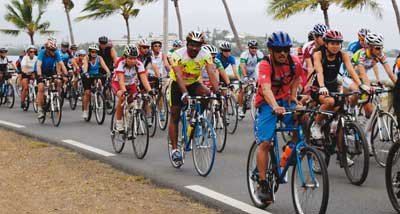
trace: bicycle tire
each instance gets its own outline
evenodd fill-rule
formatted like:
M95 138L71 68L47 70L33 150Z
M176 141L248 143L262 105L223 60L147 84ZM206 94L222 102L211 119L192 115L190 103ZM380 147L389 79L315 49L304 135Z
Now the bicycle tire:
M238 105L236 100L234 96L230 96L227 102L227 111L226 115L229 115L229 125L227 125L227 129L229 134L234 134L237 128L238 124Z
M250 113L253 120L254 122L255 118L256 112L255 102L256 94L254 93L252 93L251 98L250 104L251 102L250 109Z
M393 171L393 167L399 160L399 156L400 142L395 142L390 149L388 154L385 171L385 177L386 189L391 203L394 209L399 213L400 213L400 201L398 201L398 195L400 190L398 185L399 181L398 174L398 170L396 171L394 175L392 175ZM396 192L394 189L395 187L397 190Z
M8 87L7 93L5 97L4 97L5 99L5 103L7 103L7 107L11 109L12 108L13 108L15 101L15 91L13 85L9 84Z
M150 103L151 113L151 119L150 119L152 123L150 127L149 125L149 135L150 137L154 137L155 136L158 124L157 123L158 119L156 107L156 102L155 104L152 100Z
M216 136L217 152L222 153L226 145L227 137L227 133L226 118L223 113L222 108L213 113L212 116L212 122L211 122L215 131Z
M211 171L212 170L215 159L216 147L216 141L215 132L209 120L205 118L200 118L202 119L196 123L199 123L195 125L195 129L194 135L191 139L192 147L192 153L194 165L196 170L198 174L204 177L206 177ZM210 160L206 161L207 166L203 168L200 164L200 160L202 155L196 153L201 150L203 147L207 147L211 146L212 148L211 154L210 156ZM206 140L205 141L205 137L211 137L211 143L207 140L206 144L204 144Z
M124 132L118 132L115 127L116 125L116 114L115 111L111 118L110 132L111 137L111 141L113 149L116 153L121 153L123 150L127 140L126 133ZM120 143L116 141L118 141L120 136L121 136L121 140ZM121 116L124 117L124 115ZM122 119L123 121L123 118Z
M158 115L158 122L160 129L164 131L167 128L168 124L169 117L168 108L168 104L164 94L162 93L160 93L158 97L157 106L159 112ZM159 113L163 112L164 118L163 118L164 120L162 122L161 114ZM160 109L160 105L159 102L161 102L162 100L162 107L164 109Z
M94 109L93 109L97 123L100 125L102 125L105 119L106 110L105 109L105 102L103 94L99 92L96 92L95 95L95 100Z
M149 133L148 126L145 114L143 110L136 110L134 118L132 126L132 131L133 135L132 140L132 144L135 155L138 159L143 159L146 155L148 150L149 142ZM144 145L139 145L141 144L137 142L140 136L142 136L144 140Z
M54 110L50 108L51 115L53 126L57 127L59 126L61 122L62 114L61 98L57 95L56 94L53 98L53 104Z
M108 115L112 115L114 113L115 109L115 103L116 99L115 95L112 90L110 84L107 84L105 89L104 92L104 99L106 103L106 112ZM109 103L108 105L112 106L111 107L110 109L107 105L107 103ZM109 97L107 96L107 92L109 93Z
M24 105L23 111L27 111L29 110L30 100L30 95L31 97L29 89L29 87L26 93L25 102L24 100L25 104L25 107Z
M75 87L70 87L69 105L70 105L71 110L75 110L77 105L78 97L78 95L76 89L73 88Z
M328 174L326 166L319 152L315 149L311 147L302 147L298 155L299 155L300 164L298 163L293 167L292 174L291 186L292 190L292 198L296 213L305 213L303 210L307 210L307 213L316 213L325 214L327 209L329 197L329 185ZM314 197L321 200L319 207L314 208L316 210L309 210L313 208L308 208L304 209L301 204L300 200L305 198L307 196L316 196ZM310 189L313 191L317 189L322 189L322 197L314 193L302 194L298 194L298 189L296 183L298 176L299 178L301 173L304 177L305 185L300 182L300 188ZM320 166L321 173L315 175L312 170L310 170L314 166L309 166L310 163L313 163L312 160L316 160ZM296 173L299 167L298 166L302 164L302 159L307 156L307 161L305 164L309 167L300 167L303 171ZM319 181L317 180L315 184L308 184L306 177L307 174L310 176L309 181L311 183L316 177L313 178L313 174L314 176L318 175L320 177ZM304 173L304 170L308 170L309 170L309 174L308 173Z
M37 89L38 91L37 87L33 87L34 92L33 90L32 94L33 92L32 97L32 106L35 113L39 112L38 111L37 95Z

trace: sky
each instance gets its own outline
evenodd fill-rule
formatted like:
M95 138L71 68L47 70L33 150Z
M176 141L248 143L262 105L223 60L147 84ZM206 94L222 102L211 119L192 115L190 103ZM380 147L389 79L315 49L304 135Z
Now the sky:
M308 31L316 24L324 22L322 11L318 8L314 11L307 10L282 21L276 21L266 12L269 0L227 0L237 29L241 33L247 33L257 35L265 35L277 30L287 31L296 41L305 42ZM384 35L386 49L400 49L400 35L396 23L394 11L390 1L379 1L383 9L383 19L378 19L369 9L348 11L344 11L336 6L330 6L329 13L331 27L341 30L346 41L356 40L358 28L365 27ZM222 2L218 0L179 0L184 34L191 30L200 29L211 29L215 28L231 30ZM125 22L119 13L106 18L98 20L90 20L79 22L73 21L73 27L76 43L95 42L99 36L105 35L112 39L121 39L126 33ZM140 35L147 35L151 32L157 34L162 34L163 0L144 6L138 6L141 10L138 17L130 19L131 34L134 38ZM51 21L50 29L59 31L55 36L59 41L68 40L68 27L65 13L60 0L55 0L49 6L42 20ZM20 45L29 43L29 38L25 32L16 37L0 34L0 44ZM169 0L169 31L176 34L178 30L175 11L173 3ZM10 0L0 0L0 28L12 28L13 26L4 20L5 6ZM73 19L80 15L86 0L74 0L75 8L70 12ZM35 39L36 43L44 42L45 37L36 34Z

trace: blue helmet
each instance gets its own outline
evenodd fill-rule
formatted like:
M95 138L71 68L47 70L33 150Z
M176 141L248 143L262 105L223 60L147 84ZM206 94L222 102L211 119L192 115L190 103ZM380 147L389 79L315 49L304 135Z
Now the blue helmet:
M278 31L273 33L269 36L267 40L267 46L268 48L281 47L292 47L293 44L291 39L287 32Z

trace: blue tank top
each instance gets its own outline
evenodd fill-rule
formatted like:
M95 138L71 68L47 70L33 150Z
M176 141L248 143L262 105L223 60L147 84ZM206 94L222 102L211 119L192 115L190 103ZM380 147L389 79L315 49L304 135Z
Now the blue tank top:
M93 62L89 61L88 66L88 71L89 75L98 75L99 73L100 64L99 61L99 56L96 56L96 59L94 64L91 63Z

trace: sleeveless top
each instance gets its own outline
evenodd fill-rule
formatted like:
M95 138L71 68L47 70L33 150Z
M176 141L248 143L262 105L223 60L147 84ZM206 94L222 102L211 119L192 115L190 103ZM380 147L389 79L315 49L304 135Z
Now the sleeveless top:
M94 64L93 65L91 60L89 60L88 65L88 71L89 75L97 75L99 74L100 64L99 60L99 56L96 56L96 59Z

